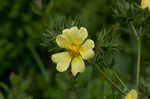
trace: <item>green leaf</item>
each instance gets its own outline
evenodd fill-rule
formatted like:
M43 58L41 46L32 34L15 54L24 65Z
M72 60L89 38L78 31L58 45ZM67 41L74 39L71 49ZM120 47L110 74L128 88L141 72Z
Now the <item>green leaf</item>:
M21 84L18 89L18 93L23 93L28 89L30 84L30 80L23 80L21 83Z
M6 83L0 82L0 87L2 87L7 94L11 93L11 89L5 84Z
M2 93L1 91L0 93L0 99L5 99L3 94Z

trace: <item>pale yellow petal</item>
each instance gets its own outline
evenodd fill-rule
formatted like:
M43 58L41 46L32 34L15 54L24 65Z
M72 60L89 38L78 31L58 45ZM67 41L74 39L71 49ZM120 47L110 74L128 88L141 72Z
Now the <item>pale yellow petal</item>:
M89 39L81 46L81 47L79 51L83 59L87 60L93 57L94 57L95 53L94 53L93 49L95 46L94 41Z
M149 8L150 11L150 0L142 0L141 3L141 8L145 9L143 8Z
M93 58L95 55L94 51L91 49L88 50L80 51L80 53L83 59L87 60Z
M68 36L70 34L71 30L69 29L65 29L62 31L63 35Z
M127 95L125 98L126 99L137 99L137 93L133 88Z
M69 48L71 45L71 43L68 38L64 35L59 35L56 37L56 41L59 47L64 48Z
M88 36L88 32L86 28L85 27L81 27L79 31L79 33L82 43Z
M71 42L73 43L71 44L79 45L87 38L88 34L87 30L85 29L87 28L81 27L79 30L77 27L73 27L70 29L65 29L63 32L64 35L67 36L70 41Z
M77 76L75 75L79 72L84 72L85 70L85 66L84 62L81 57L82 56L77 56L73 58L71 66L71 71L74 76Z
M124 98L126 99L131 99L131 95L129 95Z
M72 56L71 58L71 55L68 53L70 52L63 52L59 53L53 54L51 58L53 62L57 64L56 70L57 69L59 72L63 72L67 70L70 64Z
M147 0L141 0L141 5L144 5L145 4Z
M80 47L82 47L86 49L93 49L95 46L94 41L90 39L86 40L86 42Z

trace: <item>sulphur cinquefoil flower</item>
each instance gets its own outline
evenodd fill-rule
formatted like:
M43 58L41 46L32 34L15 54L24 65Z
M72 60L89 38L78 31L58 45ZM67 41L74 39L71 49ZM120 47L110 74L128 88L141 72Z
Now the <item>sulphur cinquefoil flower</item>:
M148 8L150 11L150 0L142 0L141 3L141 8L146 9L144 8Z
M127 95L125 98L126 99L137 99L137 93L133 88Z
M79 30L77 27L73 27L70 29L64 29L61 34L56 37L56 41L57 45L61 48L63 48L67 49L67 51L58 53L52 55L52 61L57 64L57 68L56 66L57 71L62 72L66 71L69 67L71 63L71 71L74 76L79 72L84 72L85 70L85 65L83 60L87 60L93 57L94 56L94 52L93 49L95 45L94 44L93 40L89 39L86 40L87 36L88 38L88 33L86 29L87 28L81 27Z

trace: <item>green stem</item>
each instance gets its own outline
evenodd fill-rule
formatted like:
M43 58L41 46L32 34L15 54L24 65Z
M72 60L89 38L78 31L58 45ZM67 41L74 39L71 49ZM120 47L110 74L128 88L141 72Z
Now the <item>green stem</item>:
M137 72L136 77L137 75L136 82L136 88L137 94L139 90L139 86L140 76L140 70L141 56L141 40L138 36L137 41L138 46L137 59Z
M136 81L136 90L138 94L139 89L140 75L140 70L141 56L141 45L142 47L141 42L141 38L139 34L137 32L133 24L131 24L131 26L133 30L133 31L135 34L137 38L137 44L138 48L137 55L137 68Z
M44 65L41 60L33 45L31 43L27 43L29 44L27 45L32 54L34 58L37 63L37 65L41 71L44 76L46 76L45 72L46 73L44 66Z
M115 88L123 95L125 96L126 95L114 82L101 70L98 65L92 62L88 61L88 63L94 66L95 66L98 71L105 79L108 83L109 83Z
M121 79L118 74L114 71L114 73L116 77L119 81L123 87L129 91L128 87L127 87L123 81Z

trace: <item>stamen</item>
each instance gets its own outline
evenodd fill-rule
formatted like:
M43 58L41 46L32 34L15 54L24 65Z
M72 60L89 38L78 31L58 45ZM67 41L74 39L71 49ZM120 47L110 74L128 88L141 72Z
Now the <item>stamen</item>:
M73 56L79 55L79 47L81 46L73 44L72 45L70 48L71 54L75 55Z

